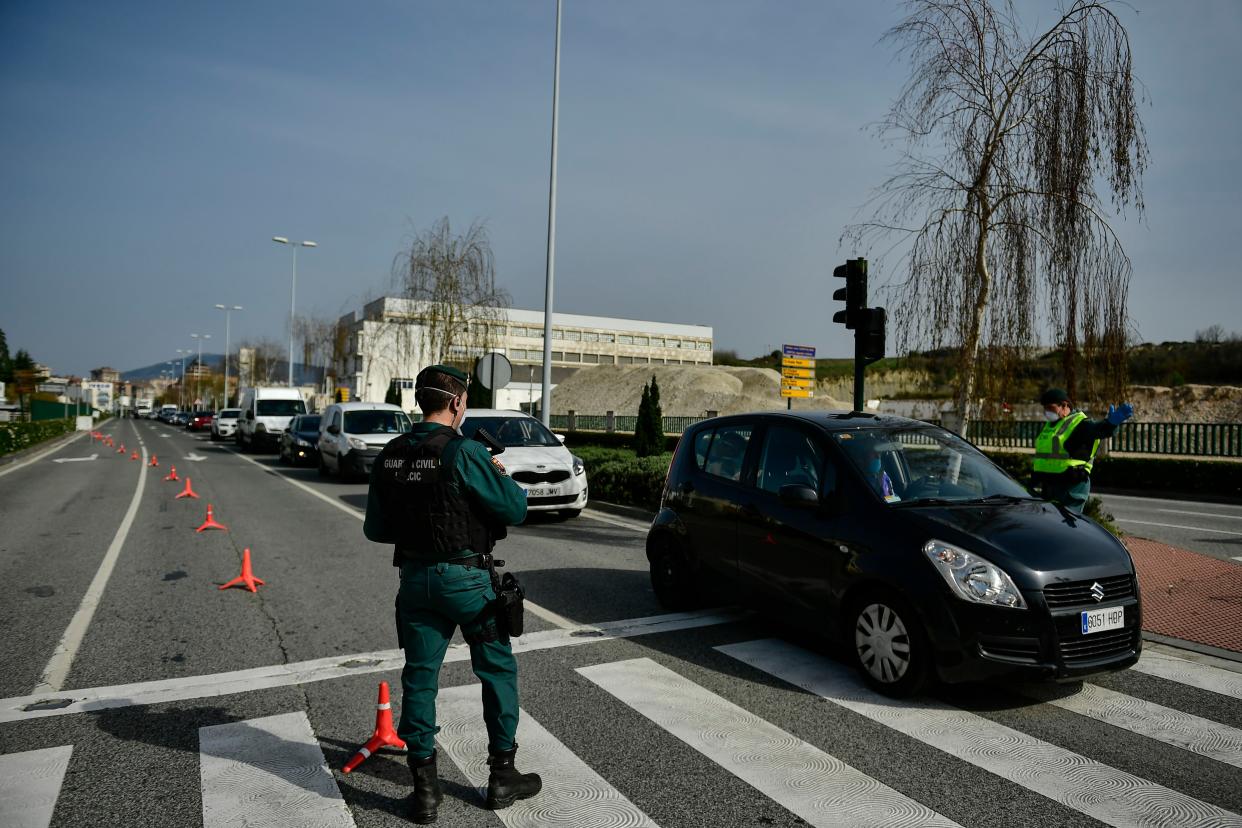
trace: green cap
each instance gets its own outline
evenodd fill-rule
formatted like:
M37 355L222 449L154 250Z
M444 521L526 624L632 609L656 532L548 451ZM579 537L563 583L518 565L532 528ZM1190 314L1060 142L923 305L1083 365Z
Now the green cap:
M1050 388L1043 392L1040 398L1041 405L1050 405L1069 402L1069 397L1066 391L1060 388Z
M417 389L422 386L422 376L428 372L435 371L449 376L461 382L464 386L468 386L469 382L469 376L458 368L442 364L437 364L428 367L420 371L415 383Z

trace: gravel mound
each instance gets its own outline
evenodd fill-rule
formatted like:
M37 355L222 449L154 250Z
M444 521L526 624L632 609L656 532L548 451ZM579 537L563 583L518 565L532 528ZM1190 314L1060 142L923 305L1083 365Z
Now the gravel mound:
M610 410L621 416L637 414L643 386L654 375L660 388L662 413L666 416L703 416L709 411L716 411L719 415L784 408L787 401L779 396L780 374L772 369L745 367L711 366L638 365L634 366L602 366L581 369L552 389L552 414L563 414L570 410L582 415L601 415ZM794 400L794 408L848 409L850 405L828 397Z

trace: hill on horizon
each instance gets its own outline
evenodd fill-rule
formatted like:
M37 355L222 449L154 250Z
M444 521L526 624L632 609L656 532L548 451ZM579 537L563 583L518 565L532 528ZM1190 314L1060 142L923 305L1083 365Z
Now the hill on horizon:
M161 361L145 366L121 372L121 378L125 381L148 381L160 378L161 372L169 370L169 363L178 374L181 368L181 360L179 356L173 359ZM295 362L294 367L295 385L315 385L323 381L324 369L318 366L311 366ZM203 353L201 362L215 372L223 372L224 355L218 353ZM277 360L271 373L280 385L288 375L287 360ZM192 358L187 358L186 362L187 366L192 365L197 358L197 354Z

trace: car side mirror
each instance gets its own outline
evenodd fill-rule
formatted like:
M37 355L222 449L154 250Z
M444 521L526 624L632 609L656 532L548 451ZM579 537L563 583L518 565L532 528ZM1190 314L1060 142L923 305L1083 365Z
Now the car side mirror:
M333 435L340 435L340 427L336 425L329 425L326 430L329 433Z
M558 434L554 433L554 435L562 445L565 443L566 437L564 434Z
M778 494L781 502L787 505L799 508L816 508L820 506L820 499L816 491L812 487L801 484L788 484L780 487Z

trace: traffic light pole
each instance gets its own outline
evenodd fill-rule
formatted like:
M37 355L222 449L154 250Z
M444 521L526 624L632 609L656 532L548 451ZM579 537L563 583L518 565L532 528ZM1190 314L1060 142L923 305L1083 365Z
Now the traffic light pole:
M854 378L853 399L853 411L859 412L863 410L864 398L864 385L865 367L867 363L864 352L864 339L859 330L855 330Z

